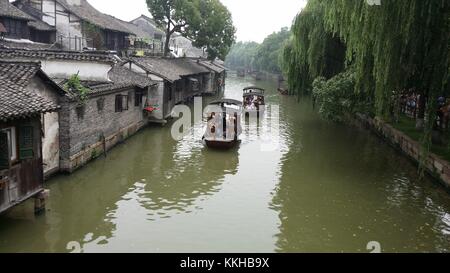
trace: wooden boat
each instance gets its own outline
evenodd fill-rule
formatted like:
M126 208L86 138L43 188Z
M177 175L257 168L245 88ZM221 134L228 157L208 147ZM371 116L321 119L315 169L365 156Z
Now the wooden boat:
M209 148L220 149L231 149L240 143L239 136L242 131L241 126L242 104L240 101L229 99L222 99L209 103L207 110L207 129L202 139Z
M254 112L258 117L264 113L265 111L265 91L264 89L259 87L251 86L252 87L248 87L244 88L243 93L243 109L245 113L246 116L250 116Z
M285 96L289 94L289 91L286 89L280 87L279 89L278 87L278 90L280 94Z

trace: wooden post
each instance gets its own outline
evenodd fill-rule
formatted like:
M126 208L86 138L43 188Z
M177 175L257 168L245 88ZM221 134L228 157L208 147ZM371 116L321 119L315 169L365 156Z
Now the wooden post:
M43 190L34 197L35 201L35 203L34 210L36 215L38 215L44 213L45 213L46 207L46 201L49 197L50 191L48 190Z

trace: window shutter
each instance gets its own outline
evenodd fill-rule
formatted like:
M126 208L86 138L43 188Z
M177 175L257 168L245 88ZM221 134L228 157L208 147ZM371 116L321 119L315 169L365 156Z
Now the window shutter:
M122 101L123 99L121 95L116 95L115 100L115 112L122 112Z
M8 141L8 137L6 133L0 131L0 170L7 169L9 168L9 159L10 157L9 152Z
M28 159L30 159L34 157L33 146L33 127L31 126L21 126L23 127L19 127L19 155L21 160Z
M122 110L126 110L125 111L129 110L128 106L129 100L129 96L127 95L122 95L123 100L124 99L122 107Z

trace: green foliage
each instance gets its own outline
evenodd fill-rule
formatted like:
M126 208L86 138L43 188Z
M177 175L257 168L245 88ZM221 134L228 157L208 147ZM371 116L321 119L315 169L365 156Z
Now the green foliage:
M289 87L291 94L305 93L309 93L312 82L316 77L323 76L327 79L341 72L344 68L345 47L338 37L335 36L325 29L323 2L319 1L309 1L307 7L295 18L292 28L292 38L284 45L282 66L284 74L287 76Z
M263 42L259 47L256 53L255 60L253 64L257 71L258 70L265 71L273 73L281 73L280 62L279 64L280 57L285 41L288 40L291 35L289 29L290 28L282 28L279 32L275 32L269 35Z
M210 59L215 59L216 57L223 58L227 55L229 50L235 39L234 35L236 31L233 25L231 14L225 6L218 0L147 0L147 6L158 26L166 30L165 53L167 56L170 51L169 46L170 38L174 32L180 33L184 36L193 40L193 44L198 47L206 47L209 55Z
M281 62L280 64L284 43L290 38L291 34L288 28L282 28L279 32L275 32L266 37L262 44L259 44L255 42L239 42L233 45L230 52L226 58L226 63L230 68L235 69L243 68L256 71L264 71L272 73L281 73Z
M316 104L319 108L319 112L322 117L328 120L339 122L344 121L346 114L353 113L356 108L355 103L356 102L355 97L357 96L354 91L355 83L354 71L345 71L328 80L323 77L316 78L313 83L313 96Z
M371 103L376 115L388 121L392 114L391 107L394 103L392 94L393 90L403 90L407 88L415 87L421 95L428 98L426 114L421 111L421 118L428 120L422 139L423 148L422 155L426 155L430 148L438 95L444 94L449 76L450 58L449 50L450 38L450 1L434 0L410 0L382 1L380 5L370 5L364 0L309 0L306 8L297 16L292 28L293 37L291 42L284 47L284 70L288 77L290 87L294 93L304 92L307 82L327 74L327 67L331 67L329 75L339 70L330 65L337 54L337 48L332 45L337 38L345 44L345 64L351 64L355 72L355 102Z
M75 75L72 75L64 86L66 91L77 94L76 95L76 99L78 100L79 105L83 105L87 102L89 89L83 86L79 77L78 74L73 74Z
M88 45L98 49L102 49L105 48L104 38L103 38L102 34L102 30L97 26L89 22L85 21L83 21L83 25L82 25L84 33L88 39L92 40L92 44L91 45L89 40Z
M165 50L164 48L165 55L169 55L170 51L169 46L170 38L174 32L178 32L184 35L190 31L194 31L199 28L201 21L201 17L198 4L200 0L146 0L148 8L158 26L166 30ZM193 30L189 29L193 27Z
M235 70L243 68L249 70L253 70L253 64L255 60L256 53L258 49L259 44L255 42L238 42L233 45L230 51L225 60L226 66L230 68Z
M199 9L201 17L201 22L198 28L194 30L191 28L188 34L194 41L193 45L201 48L206 47L209 59L213 60L217 58L224 60L229 52L232 45L235 41L235 37L236 29L233 24L232 16L228 9L218 0L201 0L199 3Z

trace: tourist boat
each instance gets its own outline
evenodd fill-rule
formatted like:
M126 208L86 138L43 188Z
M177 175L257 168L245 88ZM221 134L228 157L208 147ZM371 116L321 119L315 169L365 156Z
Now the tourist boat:
M265 90L262 88L261 88L253 86L245 88L244 87L243 94L243 109L245 113L246 116L250 116L250 115L255 112L258 117L264 113L265 111Z
M240 101L229 99L222 99L210 103L206 109L207 117L207 129L202 139L209 148L222 149L231 149L240 143L239 137L242 132L241 124L242 104Z

